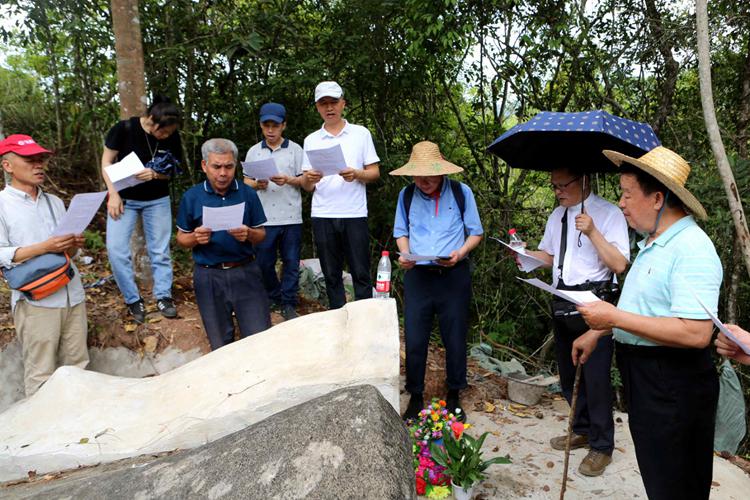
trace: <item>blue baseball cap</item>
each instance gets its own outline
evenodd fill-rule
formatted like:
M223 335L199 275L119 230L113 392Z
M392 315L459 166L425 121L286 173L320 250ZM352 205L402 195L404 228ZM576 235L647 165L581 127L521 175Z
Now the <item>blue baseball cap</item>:
M260 122L273 121L277 123L282 123L285 121L286 113L285 107L281 104L271 102L263 105L260 109Z

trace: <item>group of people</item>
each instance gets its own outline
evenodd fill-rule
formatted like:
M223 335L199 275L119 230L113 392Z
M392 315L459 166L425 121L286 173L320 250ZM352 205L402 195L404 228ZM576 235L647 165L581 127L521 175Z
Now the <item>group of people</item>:
M614 444L610 374L613 351L617 354L639 466L649 498L707 498L711 484L713 431L719 385L709 350L713 327L700 302L716 312L723 269L712 243L694 220L707 218L704 208L684 186L691 169L686 161L668 148L658 147L636 159L615 151L603 152L619 169L622 195L617 206L592 193L589 176L575 165L553 167L550 184L560 205L550 214L538 250L525 250L552 270L553 287L563 290L590 290L604 300L579 306L556 298L551 305L562 394L570 401L577 365L583 365L571 446L591 449L578 468L583 475L600 476L611 461ZM284 137L286 110L280 103L263 104L258 118L264 139L245 154L247 162L273 158L279 173L269 179L237 178L238 149L230 139L214 138L203 143L201 167L207 178L184 193L176 219L178 245L193 250L195 297L212 350L234 340L235 316L242 338L270 327L270 304L275 302L287 320L296 316L302 217L301 189L313 192L311 213L314 241L324 275L330 308L342 307L346 300L342 278L343 264L349 265L356 300L372 297L366 186L380 177L379 160L369 131L342 118L347 101L337 82L321 82L315 89L315 106L324 122L321 128L307 136L302 147ZM408 163L389 174L414 178L397 196L393 235L400 253L397 264L404 269L404 321L406 348L406 388L411 397L403 419L414 418L422 408L428 343L435 317L446 352L447 409L461 416L460 391L467 387L466 341L472 290L469 254L482 240L483 230L474 196L469 186L446 177L463 169L444 158L437 144L425 141L414 145ZM121 121L108 132L101 164L108 191L107 248L114 278L134 321L145 322L146 306L135 281L128 243L138 217L142 220L154 281L152 295L164 317L175 317L169 244L172 228L168 183L175 170L152 168L169 154L176 165L182 160L179 110L168 100L156 100L143 116ZM28 136L14 135L0 142L1 165L12 180L0 194L0 266L10 268L44 253L73 253L84 244L81 235L50 236L65 207L60 199L41 190L50 153ZM26 396L36 392L59 364L87 366L85 300L78 270L70 282L57 292L36 302L15 289L11 301L15 327L22 344ZM134 151L147 167L136 176L142 183L118 191L103 169ZM213 231L202 223L203 207L223 207L244 204L242 225L227 231ZM313 168L304 152L337 145L341 146L347 167L337 175L325 175ZM644 235L621 289L616 277L627 269L630 260L629 227ZM732 340L720 335L716 342L719 353L750 363ZM565 450L565 435L550 440L553 449ZM731 325L738 338L750 340L750 334ZM281 280L276 273L277 255L282 257Z

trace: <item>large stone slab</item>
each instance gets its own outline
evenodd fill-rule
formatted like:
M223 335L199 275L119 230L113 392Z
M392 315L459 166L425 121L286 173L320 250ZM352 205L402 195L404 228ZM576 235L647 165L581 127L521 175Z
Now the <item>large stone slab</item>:
M397 312L394 300L372 299L351 303L341 309L303 316L220 349L160 376L143 379L116 377L69 367L61 367L34 396L17 403L0 415L0 481L25 477L31 469L41 473L105 462L150 453L190 448L213 441L297 404L346 386L368 384L375 386L393 407L398 410L399 345Z
M138 467L125 466L102 473L97 467L62 480L21 485L3 491L3 496L10 498L54 498L99 499L105 498L170 499L196 498L319 499L339 498L386 499L404 499L415 498L411 451L408 435L397 413L373 386L359 386L342 389L274 415L259 423L196 449L178 453Z

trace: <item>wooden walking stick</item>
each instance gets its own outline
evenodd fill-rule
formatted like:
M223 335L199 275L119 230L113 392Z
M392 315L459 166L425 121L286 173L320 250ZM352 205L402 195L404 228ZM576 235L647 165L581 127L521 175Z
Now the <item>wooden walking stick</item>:
M566 445L565 449L564 466L562 485L560 493L560 500L564 499L566 488L570 452L573 421L575 414L580 380L582 364L579 360L576 370L570 408L568 423Z

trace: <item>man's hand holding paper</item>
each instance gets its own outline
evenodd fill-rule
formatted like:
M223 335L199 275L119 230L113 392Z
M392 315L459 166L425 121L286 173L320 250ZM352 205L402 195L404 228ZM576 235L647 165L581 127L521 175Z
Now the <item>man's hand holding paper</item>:
M340 174L348 168L340 145L336 145L330 148L311 150L306 151L309 162L313 170L320 173L324 177L330 175Z

